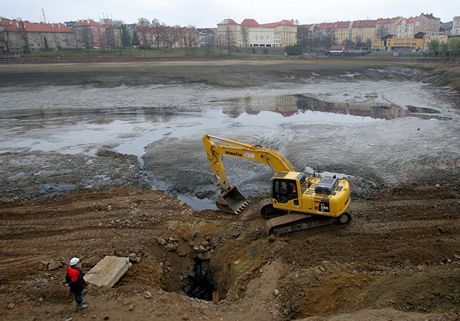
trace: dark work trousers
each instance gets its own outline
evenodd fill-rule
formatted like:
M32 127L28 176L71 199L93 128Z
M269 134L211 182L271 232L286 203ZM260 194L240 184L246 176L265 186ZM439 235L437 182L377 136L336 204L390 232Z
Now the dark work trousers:
M80 291L73 292L77 305L79 305L83 304L83 290L78 290Z

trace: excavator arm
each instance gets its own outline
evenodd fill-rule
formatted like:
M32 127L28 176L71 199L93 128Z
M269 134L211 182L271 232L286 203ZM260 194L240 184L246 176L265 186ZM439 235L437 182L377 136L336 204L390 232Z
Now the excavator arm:
M221 188L222 192L227 191L230 187L223 162L223 156L230 156L256 162L270 166L274 172L284 172L295 171L293 166L283 155L272 149L244 143L209 135L204 135L202 140L213 174L217 176L218 180L216 184Z
M221 192L216 203L220 210L238 214L241 210L245 208L248 203L245 197L238 191L236 187L230 185L228 180L223 161L223 155L256 162L270 166L275 173L295 171L293 165L282 155L273 149L265 148L255 145L248 144L205 134L202 140L213 174L217 177L216 185L220 187Z

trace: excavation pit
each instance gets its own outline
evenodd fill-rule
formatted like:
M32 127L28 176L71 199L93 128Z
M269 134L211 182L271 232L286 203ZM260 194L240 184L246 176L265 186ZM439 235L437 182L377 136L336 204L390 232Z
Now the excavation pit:
M193 272L194 270L193 276L189 276L184 287L184 291L187 296L204 300L210 301L214 301L218 300L217 287L215 282L212 277L208 267L208 262L195 258L194 263Z

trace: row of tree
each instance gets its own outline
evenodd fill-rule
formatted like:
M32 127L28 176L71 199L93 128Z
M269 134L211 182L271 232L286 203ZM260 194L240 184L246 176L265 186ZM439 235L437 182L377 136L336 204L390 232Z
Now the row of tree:
M460 56L460 39L451 39L448 43L442 42L436 39L433 39L428 45L428 50L431 55L436 56L447 57L445 56L458 57Z
M308 26L298 26L297 35L298 45L302 48L307 51L312 51L316 48L329 48L336 43L336 39L334 30L327 29L323 30L316 28L312 28ZM371 48L372 44L370 38L364 41L358 36L354 42L348 39L341 44L347 46L366 47Z
M146 18L139 18L138 23L134 30L131 44L143 48L172 48L176 47L181 48L191 48L199 46L199 33L194 26L181 26L177 25L171 26L162 23L157 19L150 20ZM127 31L123 33L122 39L125 39L124 43L129 41L128 37L129 33Z

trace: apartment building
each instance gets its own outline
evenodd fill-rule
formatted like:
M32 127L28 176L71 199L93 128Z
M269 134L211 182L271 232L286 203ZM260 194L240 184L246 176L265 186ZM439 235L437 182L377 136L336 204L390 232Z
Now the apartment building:
M460 16L457 16L453 18L452 25L451 35L453 36L457 36L460 35Z
M272 23L260 24L255 19L245 19L239 24L232 19L225 19L217 25L219 42L220 46L229 47L282 47L294 45L297 43L297 28L290 20L284 20Z
M396 37L401 39L405 39L414 38L415 34L422 33L428 35L436 35L441 33L442 25L439 18L434 17L432 14L423 14L416 17L412 17L403 19L396 24Z
M339 21L341 22L324 23L316 24L312 25L312 28L324 33L330 32L333 33L334 37L334 42L337 44L343 44L347 40L351 39L351 33L350 35L351 27L350 29L351 23L352 22L348 21L343 21L345 22Z
M415 22L415 18L413 17L409 17L411 18L405 18L400 21L396 24L396 38L403 39L413 38L415 34L414 31Z
M218 34L219 45L223 47L241 47L241 26L232 19L224 19L223 21L217 24Z
M353 21L351 31L351 40L354 42L367 42L369 41L373 43L376 37L376 33L377 21L375 20L356 20L358 21Z
M433 14L426 14L422 13L422 14L416 17L415 16L414 30L413 28L414 35L420 32L431 36L440 34L442 27L442 25L440 19L433 16Z
M104 24L100 24L93 20L88 19L78 21L73 25L73 29L75 33L78 43L80 47L88 49L97 48L106 48L106 28Z
M76 40L73 31L62 23L34 23L27 21L12 19L0 18L0 51L36 50L45 49L76 48Z
M282 20L278 22L262 24L263 27L268 28L274 28L275 36L279 37L279 43L281 47L291 46L297 44L297 27L292 21L288 20Z
M395 17L393 18L380 18L376 20L376 37L380 39L382 39L390 35L396 35L396 27L397 23L401 21L404 18L400 17Z
M216 46L218 42L217 33L217 29L213 28L198 28L197 30L199 34L199 46L202 47L214 47Z

